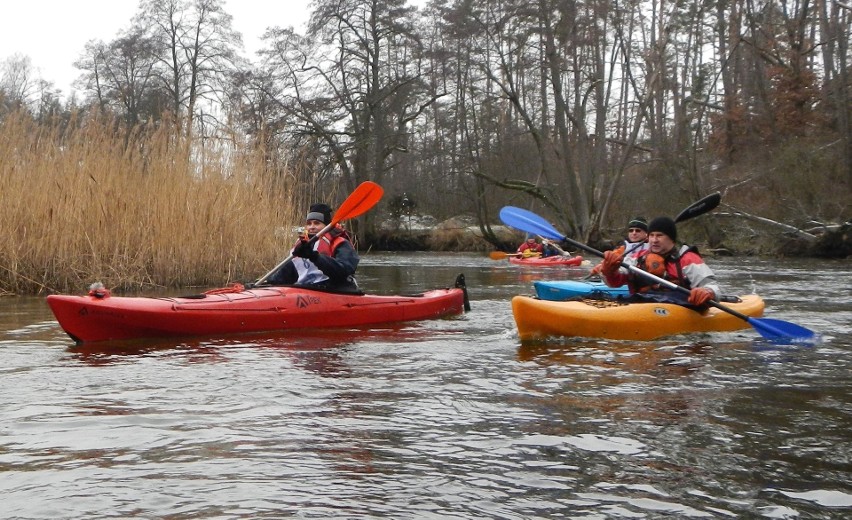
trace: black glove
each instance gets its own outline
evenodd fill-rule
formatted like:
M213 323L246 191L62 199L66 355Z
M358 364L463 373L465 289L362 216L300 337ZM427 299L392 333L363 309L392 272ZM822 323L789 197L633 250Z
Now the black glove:
M310 242L305 240L301 240L299 244L293 249L293 254L294 256L308 259L314 262L318 257L319 253L312 248L314 244Z

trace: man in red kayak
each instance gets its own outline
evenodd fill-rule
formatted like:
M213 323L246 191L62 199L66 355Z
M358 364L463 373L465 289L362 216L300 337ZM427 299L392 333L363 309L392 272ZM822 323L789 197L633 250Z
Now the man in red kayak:
M675 222L670 217L659 217L652 220L648 226L648 248L623 259L625 263L631 264L680 286L690 289L688 304L699 307L714 299L718 300L721 294L714 273L704 262L698 253L696 248L683 245L678 249L674 247L678 236ZM606 284L611 287L619 287L627 283L632 294L667 290L661 287L649 279L620 268L622 248L614 251L606 251L601 266L601 273Z
M332 220L332 209L326 204L318 203L311 205L306 217L305 227L306 235L300 238L292 249L293 261L283 265L268 278L267 282L273 285L288 285L292 284L346 291L357 291L358 287L354 277L360 258L347 233L339 224L313 243L309 241Z
M519 246L516 252L521 253L523 257L536 256L540 256L543 252L543 248L542 244L538 243L533 235L528 235L526 241Z

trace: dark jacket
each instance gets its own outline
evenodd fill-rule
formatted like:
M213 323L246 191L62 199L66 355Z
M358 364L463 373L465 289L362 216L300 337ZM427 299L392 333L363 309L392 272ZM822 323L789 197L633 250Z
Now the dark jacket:
M347 290L357 289L357 284L354 278L355 272L360 261L360 257L351 242L345 236L343 240L334 240L335 244L332 255L319 254L314 264L329 279L310 285L325 288ZM277 270L267 279L267 283L274 285L288 285L295 284L298 279L298 272L293 263L297 261L312 262L309 260L297 257L286 263ZM333 230L328 233L335 239L342 234L339 230Z

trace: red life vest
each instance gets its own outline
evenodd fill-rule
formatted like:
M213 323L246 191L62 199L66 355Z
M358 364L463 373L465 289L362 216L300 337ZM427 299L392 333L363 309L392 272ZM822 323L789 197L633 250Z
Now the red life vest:
M335 251L342 243L347 241L347 240L342 233L334 237L331 237L327 234L322 236L318 242L316 250L322 254L333 256Z
M333 256L336 249L344 242L348 241L348 233L343 228L338 225L320 238L316 243L314 249L320 253L329 256ZM299 245L300 241L297 241L294 247Z
M692 287L688 279L684 276L683 269L683 262L691 259L684 256L690 253L697 253L697 248L691 247L682 247L679 251L673 248L664 258L665 270L662 274L655 273L660 277L675 284L688 289ZM631 281L637 292L643 292L650 289L657 290L665 290L665 288L643 277L636 275ZM636 264L640 269L651 272L650 266L646 265L647 258L651 250L644 250L638 255ZM659 258L657 254L653 256Z

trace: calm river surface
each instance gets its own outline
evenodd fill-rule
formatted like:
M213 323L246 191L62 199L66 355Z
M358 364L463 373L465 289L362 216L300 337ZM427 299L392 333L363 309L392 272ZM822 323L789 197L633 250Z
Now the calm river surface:
M519 343L509 303L514 294L532 294L533 279L582 278L587 269L528 270L472 254L368 254L363 257L358 279L365 291L388 294L451 286L457 273L465 273L473 310L462 316L377 330L331 331L78 348L59 328L42 298L0 297L0 518L501 518L852 518L852 273L849 262L710 259L727 293L759 293L767 302L766 316L805 325L823 335L813 346L772 346L751 329L642 343L568 339L530 346Z

